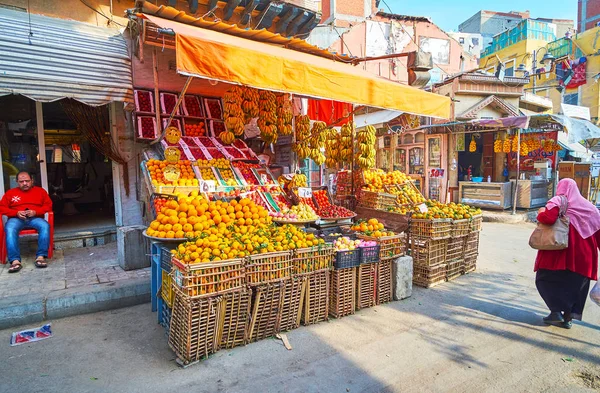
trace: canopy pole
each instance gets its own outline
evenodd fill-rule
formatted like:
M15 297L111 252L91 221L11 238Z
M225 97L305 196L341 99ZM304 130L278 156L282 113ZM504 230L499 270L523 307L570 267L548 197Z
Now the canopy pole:
M520 175L520 158L521 134L521 130L520 127L517 131L517 142L518 140L517 147L518 145L517 154L517 175L515 181L514 193L513 198L513 202L512 215L515 215L516 213L518 190L518 183Z
M159 142L165 137L166 131L169 127L177 111L180 106L182 101L193 78L193 76L189 76L186 81L181 91L177 101L163 130L158 138L151 143L151 146ZM158 108L157 111L158 114Z
M158 62L156 50L154 46L152 55L153 65L152 69L153 71L154 93L155 118L156 123L160 130L161 121L160 114L159 86L158 75Z

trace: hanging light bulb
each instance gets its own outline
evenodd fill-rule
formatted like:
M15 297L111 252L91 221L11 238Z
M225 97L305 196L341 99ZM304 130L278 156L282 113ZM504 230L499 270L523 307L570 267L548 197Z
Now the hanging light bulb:
M450 170L455 171L457 170L457 162L455 157L453 157L452 160L450 167Z

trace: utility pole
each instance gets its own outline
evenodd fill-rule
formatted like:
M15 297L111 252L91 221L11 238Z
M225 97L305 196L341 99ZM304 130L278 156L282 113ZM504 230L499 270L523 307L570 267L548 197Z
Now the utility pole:
M532 64L533 80L533 87L532 91L535 96L536 93L537 75L536 71L537 65L537 51L535 50L533 50Z

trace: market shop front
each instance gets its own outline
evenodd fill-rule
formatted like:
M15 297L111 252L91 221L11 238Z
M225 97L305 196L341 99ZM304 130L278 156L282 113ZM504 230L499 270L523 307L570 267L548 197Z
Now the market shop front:
M94 245L96 231L103 242L115 237L117 225L123 225L121 192L127 200L122 181L124 158L117 141L117 132L125 133L125 104L132 103L131 65L126 41L117 29L105 28L1 8L0 13L0 29L11 32L0 37L4 64L0 82L0 116L2 144L2 178L0 192L16 186L14 175L21 170L31 171L36 183L46 189L53 199L54 211L55 238L63 237L82 245ZM85 236L93 242L81 241Z

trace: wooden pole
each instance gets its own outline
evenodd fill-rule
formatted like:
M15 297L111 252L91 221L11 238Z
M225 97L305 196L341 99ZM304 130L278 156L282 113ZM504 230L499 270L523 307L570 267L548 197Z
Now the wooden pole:
M150 143L151 146L161 141L164 137L167 129L170 125L177 111L180 106L183 99L192 80L194 76L188 76L188 77L179 95L178 99L174 108L165 126L160 135L157 139ZM156 109L158 115L158 108L157 110ZM159 125L160 128L160 122Z
M520 173L520 157L521 135L521 131L520 127L517 131L518 150L517 153L517 175L515 181L514 193L513 198L513 202L512 215L516 214L517 201L518 191L518 184Z

